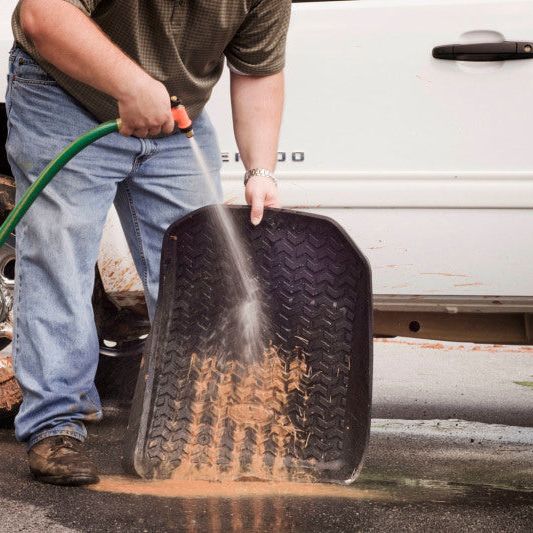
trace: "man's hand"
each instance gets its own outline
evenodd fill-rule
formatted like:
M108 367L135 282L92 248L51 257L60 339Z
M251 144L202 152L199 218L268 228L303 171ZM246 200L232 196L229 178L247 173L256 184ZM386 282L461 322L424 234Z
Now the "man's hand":
M274 207L279 208L280 204L278 190L277 186L271 178L259 176L253 176L247 183L245 191L245 197L248 204L252 206L251 213L251 221L254 225L258 225L261 221L263 217L264 207Z
M118 100L119 114L121 121L120 133L126 136L133 135L139 137L155 136L161 133L170 134L174 129L175 125L170 106L170 96L164 85L158 81L148 76L143 77L139 82L131 85Z

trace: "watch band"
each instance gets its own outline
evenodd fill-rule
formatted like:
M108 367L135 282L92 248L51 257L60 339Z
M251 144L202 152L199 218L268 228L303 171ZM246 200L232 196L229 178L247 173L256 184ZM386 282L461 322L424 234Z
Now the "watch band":
M277 180L271 171L267 169L263 168L252 168L245 172L244 179L244 185L246 185L251 178L257 176L270 178L274 183L277 187Z

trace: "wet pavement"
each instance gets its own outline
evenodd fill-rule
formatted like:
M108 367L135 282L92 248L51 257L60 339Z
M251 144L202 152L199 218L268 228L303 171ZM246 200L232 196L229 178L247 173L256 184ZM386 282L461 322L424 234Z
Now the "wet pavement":
M188 531L277 531L327 532L348 531L466 531L531 532L533 528L533 428L518 424L510 425L506 419L522 419L514 407L527 411L533 400L533 389L521 402L503 401L495 424L438 419L433 413L444 413L446 408L445 381L440 368L442 355L428 349L424 354L423 372L434 379L419 380L419 388L392 386L386 374L402 364L394 358L405 349L399 344L392 351L376 345L376 410L387 409L388 417L375 418L365 465L359 481L351 487L321 485L314 488L264 486L259 490L253 485L243 493L242 486L220 486L206 498L190 487L165 488L166 497L146 495L146 486L129 478L120 480L119 492L98 492L84 488L68 488L43 485L33 482L28 475L25 450L15 442L11 427L0 428L0 510L0 532L126 531L131 532ZM109 403L104 422L90 428L89 451L105 476L121 476L121 448L128 410ZM476 396L468 393L460 399L454 383L450 380L447 404L461 416L471 396L478 404L483 398L480 386ZM515 373L526 381L529 360L533 375L533 358L507 366L514 382ZM409 394L424 402L425 415L409 421ZM497 377L487 378L486 406L491 407L498 397ZM485 379L474 358L469 361L472 383ZM478 364L486 373L495 375L496 362L482 359ZM508 375L502 375L501 390L507 391ZM439 383L432 397L427 383ZM417 354L404 355L407 366ZM385 394L389 385L391 397L387 405ZM409 379L416 381L418 373L413 370Z

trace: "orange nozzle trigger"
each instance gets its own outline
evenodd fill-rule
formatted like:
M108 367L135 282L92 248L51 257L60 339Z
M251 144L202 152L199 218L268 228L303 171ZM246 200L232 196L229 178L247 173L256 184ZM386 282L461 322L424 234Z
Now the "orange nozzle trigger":
M175 121L177 125L180 130L187 130L192 126L192 122L184 106L183 105L179 105L171 108L171 112Z

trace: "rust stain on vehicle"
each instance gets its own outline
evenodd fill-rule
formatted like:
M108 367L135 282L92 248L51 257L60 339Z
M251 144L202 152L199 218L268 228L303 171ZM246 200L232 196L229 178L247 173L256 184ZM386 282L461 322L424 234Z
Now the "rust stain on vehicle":
M442 272L423 272L419 274L422 275L435 275L449 277L459 277L466 278L470 277L470 276L463 274L444 273Z
M422 81L426 83L431 84L432 82L433 81L429 79L421 76L419 75L414 76L421 81Z
M454 287L461 287L478 286L483 286L483 284L479 282L475 282L475 283L454 284Z
M397 268L415 266L412 264L389 264L385 265L381 265L374 267L374 269L387 268Z

